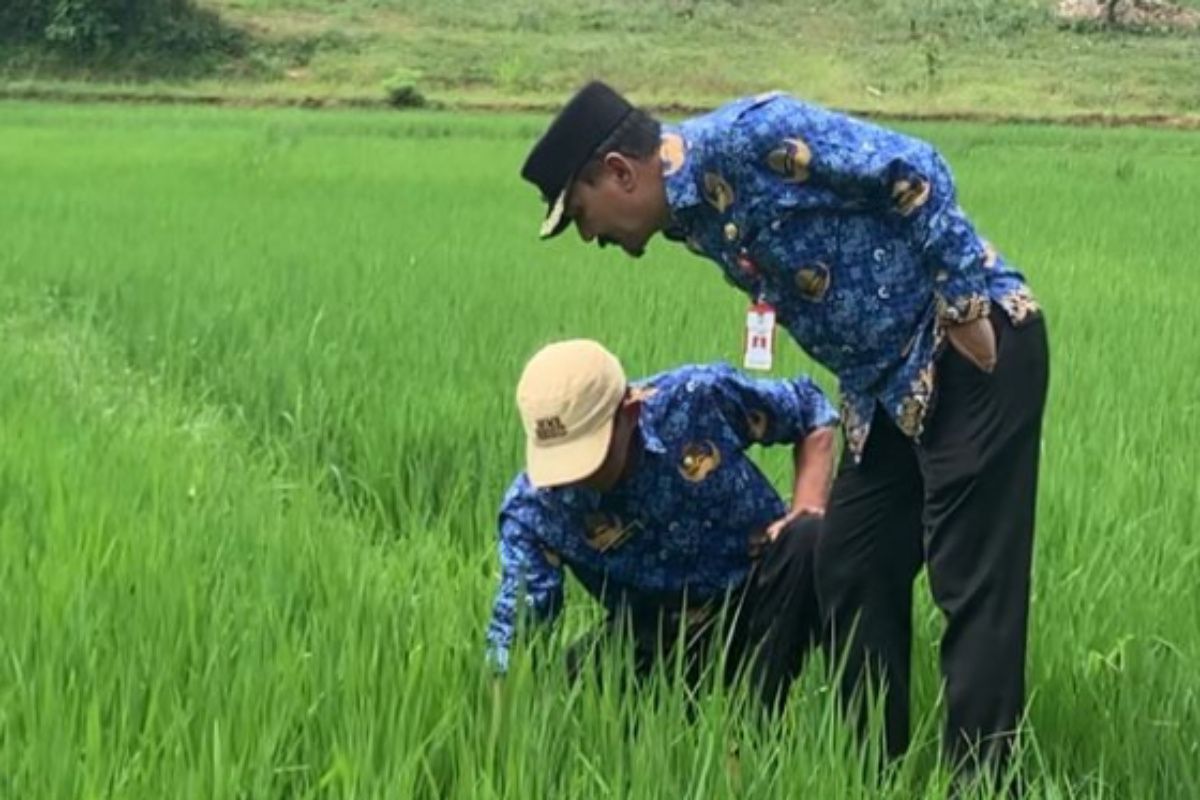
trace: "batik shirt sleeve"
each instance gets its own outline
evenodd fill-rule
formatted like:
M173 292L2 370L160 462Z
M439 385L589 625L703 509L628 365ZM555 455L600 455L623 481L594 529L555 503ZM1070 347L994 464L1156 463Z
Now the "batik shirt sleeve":
M548 518L533 507L507 504L500 518L499 536L500 584L494 601L491 619L487 631L488 658L494 669L502 673L507 671L510 651L520 622L527 621L537 624L553 623L561 610L563 599L563 579L561 565L554 554L542 547L534 533L536 526L550 523Z
M838 423L838 414L818 385L806 376L773 380L752 378L722 363L706 369L711 394L720 412L745 448L754 445L795 444L817 428L833 426Z

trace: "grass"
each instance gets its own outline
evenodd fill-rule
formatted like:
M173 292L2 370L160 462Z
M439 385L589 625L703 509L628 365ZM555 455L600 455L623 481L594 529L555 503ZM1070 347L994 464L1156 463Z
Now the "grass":
M539 201L515 172L543 117L107 107L0 104L0 281L0 431L0 797L780 797L943 797L946 777L933 767L937 733L936 610L919 594L914 705L923 712L914 753L891 775L865 769L831 713L821 672L809 671L779 729L759 729L740 712L741 695L708 697L690 726L668 681L628 703L591 682L571 689L555 673L536 680L524 652L506 683L493 687L482 659L482 635L495 585L494 514L502 490L520 464L521 440L510 393L525 357L550 338L580 335L602 338L636 375L682 362L736 358L743 304L710 266L660 242L637 264L566 241L538 244ZM946 151L962 182L963 199L988 235L1024 268L1048 310L1055 364L1045 443L1029 669L1031 745L1024 762L1039 797L1193 797L1200 793L1200 582L1200 489L1197 283L1190 220L1200 198L1196 136L1171 132L915 125ZM555 648L595 617L575 590ZM768 452L761 462L780 487L786 484L787 454ZM784 348L780 373L812 368L793 348ZM741 743L740 768L726 758L732 740Z
M835 106L891 114L975 113L1061 117L1074 114L1200 115L1200 33L1164 35L1067 30L1054 18L1052 0L845 0L816 4L730 0L617 0L601 7L578 0L498 4L474 0L433 3L420 0L200 0L252 36L245 56L193 64L142 62L81 67L28 52L0 53L0 76L10 91L30 86L52 95L66 79L92 92L126 91L129 82L160 96L214 95L235 100L316 98L383 102L391 88L411 86L431 101L458 107L555 105L588 77L604 77L647 104L678 103L707 107L736 95L780 87Z

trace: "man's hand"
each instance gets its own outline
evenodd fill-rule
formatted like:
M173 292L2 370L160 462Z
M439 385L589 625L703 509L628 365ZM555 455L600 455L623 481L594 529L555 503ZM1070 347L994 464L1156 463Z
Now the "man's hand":
M773 542L787 526L804 515L823 516L828 498L834 460L834 427L822 427L810 431L794 448L794 462L795 474L791 507L786 515L769 526L765 532Z
M775 541L782 532L791 524L803 516L811 516L824 517L824 506L820 507L805 507L795 508L783 517L772 523L766 530L766 535L770 541Z
M947 327L947 334L949 341L956 351L984 373L991 373L995 368L997 357L995 332L989 318L985 316L968 322Z

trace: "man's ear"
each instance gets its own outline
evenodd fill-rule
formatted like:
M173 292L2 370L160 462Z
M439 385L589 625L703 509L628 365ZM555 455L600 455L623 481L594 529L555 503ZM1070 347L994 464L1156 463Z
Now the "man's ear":
M628 192L635 188L637 183L637 176L635 166L629 158L618 152L613 151L604 156L604 167L612 174L621 188Z
M620 409L620 414L627 419L636 419L640 411L642 404L642 399L636 395L631 390L627 390Z

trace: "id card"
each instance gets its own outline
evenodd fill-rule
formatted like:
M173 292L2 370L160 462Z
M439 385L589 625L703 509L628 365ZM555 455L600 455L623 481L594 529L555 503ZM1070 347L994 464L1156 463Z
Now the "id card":
M749 307L747 312L744 345L743 367L747 369L766 371L772 369L775 331L775 309L770 304L760 300Z

